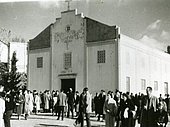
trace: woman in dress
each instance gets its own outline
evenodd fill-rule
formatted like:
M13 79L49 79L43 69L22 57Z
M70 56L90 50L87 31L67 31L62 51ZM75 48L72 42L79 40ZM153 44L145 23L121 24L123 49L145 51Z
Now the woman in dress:
M111 91L110 90L107 94L107 99L104 104L104 109L106 113L105 118L106 127L113 127L115 124L115 119L117 111L117 108L116 101L113 99Z
M47 90L44 95L44 102L45 106L44 104L45 112L45 113L49 112L49 107L50 109L49 105L50 107L50 101L49 103L50 99L50 92Z
M32 96L31 91L27 90L26 89L25 98L25 117L26 121L27 119L30 114L31 112L32 114L33 106L33 94Z
M35 113L36 115L39 111L40 113L40 107L41 101L40 97L36 91L35 96L35 101L34 99L35 108Z

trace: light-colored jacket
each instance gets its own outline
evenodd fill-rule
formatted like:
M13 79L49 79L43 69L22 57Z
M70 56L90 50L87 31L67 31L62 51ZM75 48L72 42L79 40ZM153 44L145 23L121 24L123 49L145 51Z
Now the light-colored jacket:
M44 96L45 107L43 108L48 109L49 109L49 105L50 97L51 96L47 95L47 92Z
M66 106L67 102L67 97L65 93L61 92L59 95L59 106Z
M26 114L30 114L31 111L32 113L33 107L33 97L31 93L28 94L27 92L25 95L25 112Z
M41 101L39 95L36 95L35 98L36 110L40 110L40 105Z
M92 111L92 97L90 93L88 91L86 97L86 102L87 106L86 109L86 113L91 113Z

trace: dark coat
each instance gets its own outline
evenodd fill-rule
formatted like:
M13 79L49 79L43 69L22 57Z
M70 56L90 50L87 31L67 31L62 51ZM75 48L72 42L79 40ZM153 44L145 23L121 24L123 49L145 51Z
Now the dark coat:
M158 110L156 113L156 122L159 123L163 123L167 124L168 122L168 115L166 111L164 110L160 111L162 110Z
M80 112L84 112L85 114L87 105L86 100L86 96L83 92L80 96L79 106L79 110Z
M15 107L14 94L15 93L10 92L10 93L6 95L5 100L5 111L9 111L14 109Z
M113 103L108 103L108 101L107 99L104 105L104 109L106 113L105 119L106 125L106 127L113 127L113 126L115 123L115 119L117 112L117 108L116 101Z
M71 105L73 105L75 101L74 94L73 92L69 92L67 95L68 104Z
M170 112L170 98L166 98L165 101L167 106L167 110L169 114Z
M23 105L25 101L25 99L24 95L17 95L16 98L16 104L17 114L20 115L22 114L23 109Z
M156 122L156 112L158 108L158 99L156 97L152 96L151 95L149 106L148 103L149 98L146 96L144 96L142 101L142 105L141 109L142 107L141 116L141 127L155 127L157 125Z
M75 105L79 104L80 96L81 95L76 95L75 101Z
M106 95L103 95L101 93L98 97L98 102L99 100L98 107L98 113L102 115L103 113L104 115L104 104L106 100Z
M98 96L95 96L94 99L94 103L95 113L98 114L99 114L99 110L98 106L99 104L99 100Z
M135 111L135 106L131 99L127 99L126 101L122 101L121 104L121 113L122 127L134 127L135 125L135 124L132 111ZM128 108L128 118L126 118L124 117L124 113L126 108Z

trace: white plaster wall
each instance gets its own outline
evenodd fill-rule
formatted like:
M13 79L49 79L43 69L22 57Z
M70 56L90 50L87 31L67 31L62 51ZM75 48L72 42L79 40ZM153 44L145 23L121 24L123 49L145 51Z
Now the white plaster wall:
M130 76L131 80L130 92L136 93L140 92L145 93L145 90L141 90L141 79L146 79L146 87L150 85L153 89L153 93L158 96L160 94L164 95L164 82L168 82L169 86L168 92L169 91L170 93L170 79L167 77L170 77L170 71L169 73L170 67L170 55L161 51L154 49L142 44L141 42L137 41L123 35L122 34L119 45L120 49L119 53L120 65L120 89L124 92L128 91L127 90L125 86L126 86L126 76ZM154 88L154 81L158 81L158 91L155 91Z
M94 96L96 92L100 92L102 89L106 91L106 92L110 90L112 91L116 91L114 90L117 89L117 69L116 71L117 64L116 45L112 40L112 42L107 44L107 40L104 45L101 45L100 42L96 45L88 46L87 57L88 61L87 63L88 67L87 69L88 71L87 75L88 85L90 89ZM106 59L105 63L97 63L97 51L99 51L100 50L105 50L106 55ZM92 41L91 43L93 43Z
M0 62L8 62L8 49L7 45L6 45L1 42L0 43Z
M63 13L61 15L61 19L58 19L54 24L52 27L52 73L52 89L58 89L58 91L61 87L61 79L62 77L57 76L61 74L66 74L75 73L77 74L76 79L76 90L81 91L82 91L82 88L86 85L85 82L85 74L84 76L85 70L85 63L84 56L85 52L84 47L84 22L82 17L80 16L82 15L75 15L75 12L73 11L69 11L71 12ZM72 52L72 68L68 70L65 70L63 64L64 66L64 53L66 53L67 52ZM68 44L68 50L67 48L67 44L63 42L67 39L67 36L71 36L70 41ZM66 32L66 26L69 25L70 25L70 32ZM72 78L66 76L65 78ZM56 34L60 35L56 37ZM78 35L78 39L77 37Z
M29 63L27 64L29 64L28 68L29 67L28 76L29 80L28 78L28 89L32 90L36 89L35 90L43 91L48 89L49 91L50 87L50 49L46 48L48 49L31 50L29 53ZM37 57L43 57L43 68L37 68ZM31 66L30 64L31 62Z

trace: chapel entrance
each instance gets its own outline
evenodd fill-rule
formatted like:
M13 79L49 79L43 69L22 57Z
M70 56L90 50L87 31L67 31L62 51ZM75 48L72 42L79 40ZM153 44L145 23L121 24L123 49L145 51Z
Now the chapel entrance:
M73 89L73 92L75 92L75 78L71 79L61 79L61 89L63 89L65 93L67 93L70 87L71 88Z

